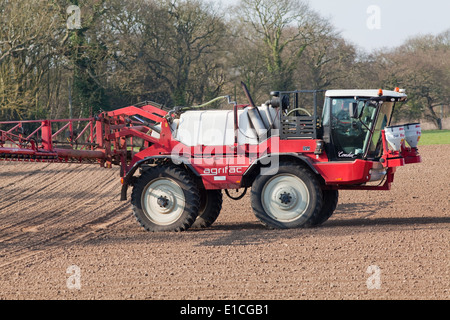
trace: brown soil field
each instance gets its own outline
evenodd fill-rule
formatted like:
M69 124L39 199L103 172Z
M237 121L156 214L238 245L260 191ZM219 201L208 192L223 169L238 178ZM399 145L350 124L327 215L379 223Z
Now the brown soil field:
M27 299L70 300L86 299L211 300L304 300L358 299L373 300L428 299L445 300L450 298L450 145L420 147L423 163L399 167L391 191L341 191L336 213L322 226L310 229L268 230L252 214L248 195L238 202L224 196L223 211L214 225L204 230L190 230L180 233L147 233L133 218L129 201L120 203L120 182L118 169L105 169L90 165L0 162L0 299L13 300Z

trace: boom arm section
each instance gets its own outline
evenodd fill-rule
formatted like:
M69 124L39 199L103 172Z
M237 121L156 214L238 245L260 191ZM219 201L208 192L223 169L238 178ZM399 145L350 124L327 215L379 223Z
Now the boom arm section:
M129 163L135 153L157 142L156 138L152 136L153 131L159 131L155 124L163 122L167 112L151 104L146 104L142 106L131 106L108 112L103 112L94 117L77 119L10 121L0 122L0 161L57 162L96 163L108 168L113 165L120 165L122 177L128 170Z

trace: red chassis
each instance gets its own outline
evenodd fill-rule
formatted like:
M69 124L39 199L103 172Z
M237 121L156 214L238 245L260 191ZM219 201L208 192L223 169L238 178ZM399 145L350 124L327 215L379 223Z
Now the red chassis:
M169 124L165 118L162 124L161 139L151 139L152 145L148 148L136 154L130 164L130 169L129 173L133 173L132 167L150 158L170 158L174 161L188 165L195 174L201 177L205 189L237 189L245 186L246 176L250 174L252 167L259 163L263 165L269 174L271 170L276 170L279 161L294 159L305 164L312 170L323 178L325 189L385 190L389 190L394 177L396 167L411 163L422 162L416 148L403 147L401 152L394 153L389 150L384 139L383 148L383 155L381 161L370 161L357 159L352 161L338 161L330 162L325 152L318 150L321 140L310 139L294 140L281 140L279 136L271 137L257 146L235 144L231 146L199 146L189 147L173 139ZM366 183L372 181L372 174L373 170L386 171L386 177L382 185L367 186Z
M258 145L238 144L223 146L187 146L174 139L170 124L170 117L167 112L150 104L139 107L133 106L102 113L95 117L82 119L0 122L0 160L16 161L98 163L105 167L120 165L123 184L122 199L126 199L127 186L133 182L133 175L140 167L157 159L170 159L176 163L183 163L197 176L201 178L205 189L237 189L250 186L252 173L257 169L275 173L279 162L287 160L301 163L307 166L323 180L322 189L389 190L393 180L396 167L422 161L416 149L403 146L400 152L393 152L388 149L383 130L383 154L379 162L358 159L350 161L329 161L321 146L322 141L317 139L305 139L281 140L279 136L272 136ZM151 135L155 129L151 123L161 123L159 137ZM381 183L371 185L367 184L382 174ZM133 142L137 137L142 144L138 152ZM31 133L25 135L24 128L34 125ZM239 104L235 109L246 107ZM235 119L235 126L239 125Z
M251 186L251 206L256 217L265 225L276 228L314 227L324 223L336 209L339 189L372 190L389 190L397 167L422 161L417 149L406 147L404 140L411 146L415 146L414 139L420 138L419 128L413 133L414 125L388 127L382 126L393 107L392 99L405 99L405 95L388 92L389 96L374 96L372 92L362 92L363 99L349 99L348 93L339 91L327 96L324 110L333 112L333 117L322 117L322 125L318 127L316 108L313 115L289 116L294 112L301 111L294 99L293 110L285 110L287 99L274 95L273 99L260 107L234 104L234 110L203 110L188 112L195 107L177 108L167 112L151 104L127 107L84 119L0 122L0 160L9 161L95 163L107 168L119 165L122 185L121 200L126 200L129 186L133 187L131 202L135 218L147 231L184 231L191 227L207 228L217 219L222 207L222 189L232 199L239 200ZM352 118L349 123L334 115L347 100L352 101L346 115ZM232 197L227 190L241 188L245 191L237 197ZM408 135L402 133L407 127ZM257 130L263 125L266 130Z

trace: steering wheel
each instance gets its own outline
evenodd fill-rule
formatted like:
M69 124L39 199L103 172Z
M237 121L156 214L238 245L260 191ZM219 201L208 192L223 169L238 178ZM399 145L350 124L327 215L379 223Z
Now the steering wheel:
M360 122L352 122L352 121L348 115L348 113L344 111L340 111L337 115L331 115L332 119L334 128L338 131L340 135L342 135L350 137L355 136L355 137L360 135L364 133L363 132L362 127Z
M310 112L303 108L296 108L291 110L287 113L287 117L288 116L292 113L296 111L302 111L307 114L307 115L311 117L312 116Z

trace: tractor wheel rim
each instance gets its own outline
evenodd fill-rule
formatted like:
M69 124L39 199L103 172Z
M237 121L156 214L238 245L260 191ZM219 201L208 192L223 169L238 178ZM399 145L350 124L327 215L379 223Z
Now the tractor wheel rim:
M271 218L283 222L287 222L295 220L302 216L308 207L310 202L310 197L307 186L301 179L294 175L288 174L281 174L272 178L267 182L262 191L262 204L265 211Z
M142 200L143 209L148 218L154 223L160 225L168 225L178 220L184 211L185 205L185 197L182 189L174 180L166 178L161 178L152 181L145 189Z

